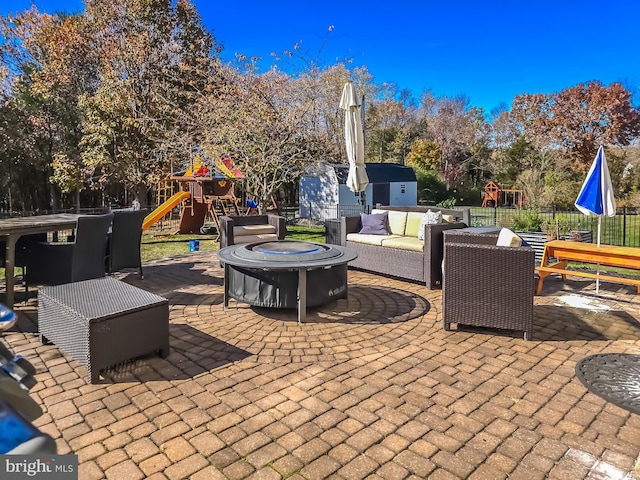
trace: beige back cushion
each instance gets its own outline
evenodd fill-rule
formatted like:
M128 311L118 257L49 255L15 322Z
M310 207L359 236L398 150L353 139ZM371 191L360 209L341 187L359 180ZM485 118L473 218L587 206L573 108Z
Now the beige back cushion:
M409 212L407 217L407 221L405 233L406 236L417 237L419 236L419 232L423 216L423 212Z
M272 234L276 233L276 227L272 225L266 224L259 224L255 225L233 226L234 238L236 238L245 235L251 235Z
M502 228L499 234L496 244L497 246L514 247L520 247L522 244L522 239L512 231L506 228Z
M377 214L379 213L388 212L389 228L391 234L396 235L405 235L405 232L407 220L407 212L396 211L379 209L373 209L371 214Z

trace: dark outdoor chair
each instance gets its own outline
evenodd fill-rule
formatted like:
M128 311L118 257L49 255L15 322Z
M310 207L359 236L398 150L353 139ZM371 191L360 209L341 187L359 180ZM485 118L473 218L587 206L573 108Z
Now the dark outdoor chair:
M117 210L112 212L114 216L112 224L112 229L108 242L106 266L109 274L128 268L138 268L140 273L140 277L143 278L141 255L140 248L141 250L142 225L145 217L150 213L145 210Z
M76 230L75 241L70 243L56 243L36 242L30 244L27 251L26 279L27 285L55 285L97 278L105 276L105 257L108 232L112 221L113 213L83 216L78 218Z
M38 233L34 234L24 235L19 238L15 246L15 266L24 268L26 265L26 254L29 244L33 242L47 242L47 233ZM6 240L0 240L0 267L4 268L6 263Z
M24 235L20 237L16 243L15 248L14 266L22 268L22 280L24 281L26 275L27 253L30 244L34 242L47 242L47 233L38 233L34 234ZM0 265L2 268L6 268L6 241L2 240L0 243ZM24 282L25 289L28 293L28 283Z
M285 218L281 216L270 214L263 215L233 216L221 216L219 236L220 248L241 243L246 243L263 241L282 240L286 237L287 232Z
M497 234L470 234L461 230L451 230L444 233L443 318L443 328L450 331L451 324L477 326L522 331L525 340L531 339L535 284L535 251L530 247L523 246L519 248L496 246Z

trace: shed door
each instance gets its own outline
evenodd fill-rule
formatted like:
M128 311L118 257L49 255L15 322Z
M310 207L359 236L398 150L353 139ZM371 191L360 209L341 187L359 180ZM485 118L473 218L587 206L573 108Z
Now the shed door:
M390 183L376 183L372 185L373 194L372 205L374 206L378 203L382 205L389 205L390 199Z

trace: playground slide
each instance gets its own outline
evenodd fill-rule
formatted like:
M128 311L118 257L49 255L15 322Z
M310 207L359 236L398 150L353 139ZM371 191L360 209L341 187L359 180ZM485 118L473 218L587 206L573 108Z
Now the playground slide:
M179 192L174 194L167 200L159 206L145 218L142 227L143 232L161 219L168 213L177 205L184 200L190 197L190 192Z

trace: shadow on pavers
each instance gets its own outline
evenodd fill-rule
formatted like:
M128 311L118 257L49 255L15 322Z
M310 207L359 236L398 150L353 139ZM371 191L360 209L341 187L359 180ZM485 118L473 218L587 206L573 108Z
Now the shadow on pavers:
M556 305L535 305L534 310L533 340L540 341L594 340L605 340L610 341L627 339L636 340L640 334L640 322L628 313L620 310L600 311L592 311Z
M115 366L101 372L104 379L101 383L141 382L171 380L191 379L201 374L209 372L223 366L250 357L251 353L227 343L192 327L184 324L170 324L170 353L166 360L155 354L150 354Z
M305 323L342 323L356 325L375 325L407 322L413 319L423 316L429 312L431 308L429 301L414 293L389 287L382 288L374 286L357 284L348 286L348 295L346 299L339 299L321 306L307 308L307 315ZM270 319L291 322L297 322L297 311L293 309L273 309L262 307L250 307L258 314Z

